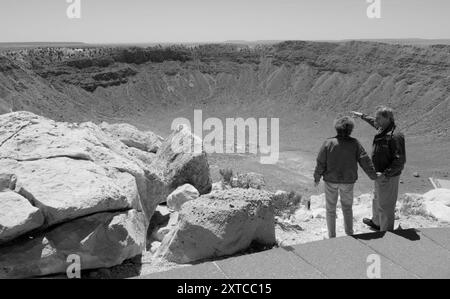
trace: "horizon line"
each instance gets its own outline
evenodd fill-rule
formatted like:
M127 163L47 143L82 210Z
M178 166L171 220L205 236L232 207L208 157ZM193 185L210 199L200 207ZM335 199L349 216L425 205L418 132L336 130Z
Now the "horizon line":
M244 40L236 39L217 41L149 41L145 42L141 41L137 42L129 42L125 41L117 42L97 42L75 41L10 41L4 42L0 41L0 45L11 44L73 44L96 45L107 45L116 44L120 45L147 44L209 44L232 43L277 43L287 41L300 41L323 42L335 42L358 41L380 41L378 40L390 41L450 41L450 38L422 38L409 37L405 38L357 38L335 39L273 39L251 40Z

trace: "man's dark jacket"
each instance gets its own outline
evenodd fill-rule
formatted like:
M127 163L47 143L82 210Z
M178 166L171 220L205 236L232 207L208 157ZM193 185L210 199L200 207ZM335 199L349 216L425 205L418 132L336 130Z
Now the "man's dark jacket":
M322 146L318 155L316 168L314 174L314 178L316 182L319 182L322 175L324 181L331 183L352 184L356 182L358 178L358 163L371 179L376 179L376 171L369 157L363 147L357 139L350 137L339 136L327 139Z
M406 162L405 139L403 134L397 131L395 123L392 123L389 127L384 130L380 129L378 133L375 135L373 143L372 158L373 163L377 172L382 172L387 177L394 177L400 175ZM366 121L375 128L375 118L363 114L362 119Z

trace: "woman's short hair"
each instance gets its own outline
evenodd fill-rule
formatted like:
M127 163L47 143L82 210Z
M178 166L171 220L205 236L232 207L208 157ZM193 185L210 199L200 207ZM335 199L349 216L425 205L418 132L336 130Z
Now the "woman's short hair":
M347 116L343 116L345 117L340 117L335 120L334 125L335 128L338 135L347 137L350 136L354 128L355 124L352 118L351 118Z

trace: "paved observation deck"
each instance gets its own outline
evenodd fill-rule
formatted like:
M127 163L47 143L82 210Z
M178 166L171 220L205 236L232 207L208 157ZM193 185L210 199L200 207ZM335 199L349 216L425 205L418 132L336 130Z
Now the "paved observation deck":
M379 260L381 278L450 278L450 228L428 228L426 229L413 229L399 230L392 232L377 232L337 238L278 248L252 254L228 258L224 259L142 276L135 278L144 279L279 279L284 278L291 279L326 278L368 278L368 269L373 263L373 258Z

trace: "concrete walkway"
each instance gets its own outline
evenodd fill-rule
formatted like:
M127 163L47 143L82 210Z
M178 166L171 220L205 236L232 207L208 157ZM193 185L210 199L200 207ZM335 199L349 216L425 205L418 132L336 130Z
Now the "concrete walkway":
M142 276L135 278L146 279L269 279L292 278L300 279L315 278L355 278L359 279L368 278L368 267L370 273L379 273L381 278L450 278L450 228L411 229L382 233L372 233L319 241L287 247L278 248L258 253L229 258ZM379 272L373 270L377 263L379 261Z

